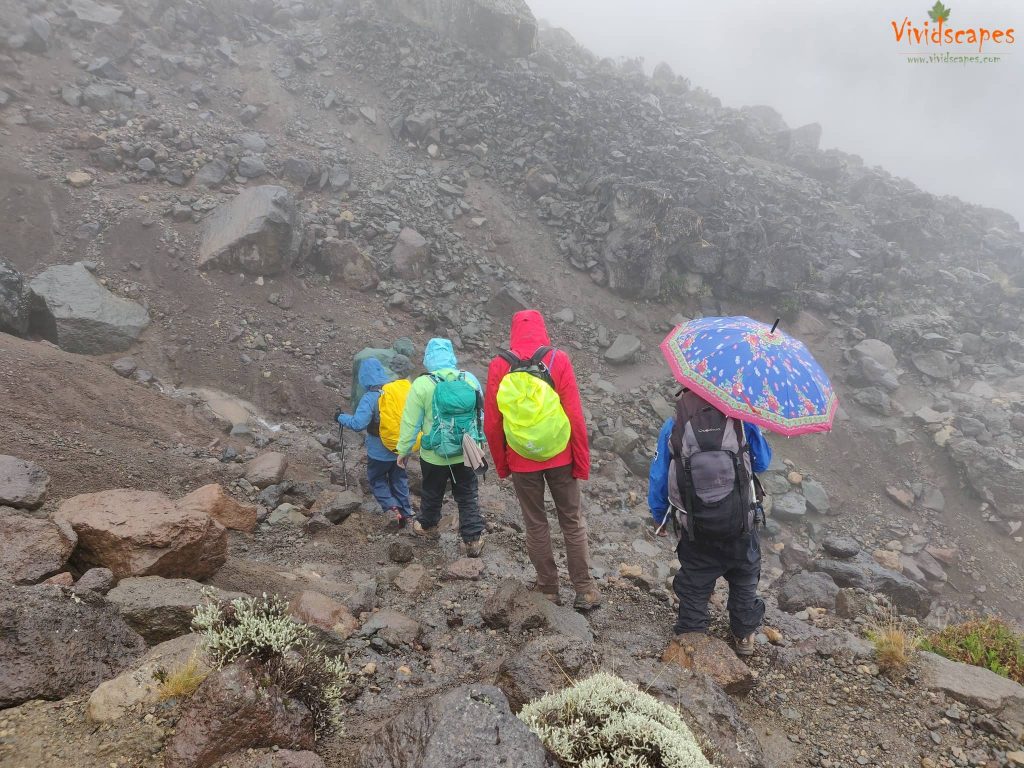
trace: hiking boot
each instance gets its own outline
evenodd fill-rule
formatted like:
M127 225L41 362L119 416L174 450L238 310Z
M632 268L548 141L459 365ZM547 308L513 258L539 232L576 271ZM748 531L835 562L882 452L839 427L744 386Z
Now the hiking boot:
M563 603L558 591L552 592L540 588L535 582L528 587L530 592L539 594L549 601L556 605L561 606Z
M734 637L735 652L737 656L748 657L754 655L755 643L755 634L752 633L747 636L742 638L738 637Z
M406 527L409 518L403 514L399 508L395 507L390 509L385 513L388 518L387 528L393 530L401 529Z
M596 588L592 588L586 591L577 593L573 606L576 610L585 612L600 607L604 602L604 597Z
M440 536L437 526L430 528L424 528L419 520L414 520L411 527L412 533L418 537L430 540L437 540Z
M466 556L470 558L479 558L483 552L484 546L484 536L482 533L479 537L470 541L465 542L465 548Z

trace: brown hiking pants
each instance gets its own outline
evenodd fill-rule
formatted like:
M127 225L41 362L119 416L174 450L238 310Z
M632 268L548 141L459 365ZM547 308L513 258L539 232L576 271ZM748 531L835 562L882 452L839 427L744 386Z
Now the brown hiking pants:
M521 507L525 525L528 555L537 572L537 589L549 593L558 593L559 578L552 548L549 524L544 505L545 481L550 489L564 540L570 578L577 594L596 588L590 573L590 556L586 524L583 516L579 483L572 475L572 465L567 466L527 473L512 473L512 481Z

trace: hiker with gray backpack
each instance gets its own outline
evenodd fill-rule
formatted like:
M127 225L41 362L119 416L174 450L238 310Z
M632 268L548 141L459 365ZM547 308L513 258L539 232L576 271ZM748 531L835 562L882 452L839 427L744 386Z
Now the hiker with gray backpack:
M421 431L420 458L422 484L420 513L412 526L413 534L422 538L437 539L442 506L449 482L459 511L459 531L467 557L479 557L483 551L485 522L480 511L478 493L478 471L485 469L480 448L484 440L482 389L473 373L459 369L451 340L434 337L426 346L423 362L426 373L414 381L405 402L396 451L400 468L407 466L417 436Z
M758 522L764 519L760 504L763 493L755 475L766 470L771 462L772 450L757 426L727 416L694 392L684 388L677 400L675 416L664 422L650 470L648 504L659 534L671 529L678 537L677 551L680 567L672 583L680 604L674 634L705 633L709 624L708 603L718 578L723 576L729 584L728 611L737 656L750 656L754 650L754 637L764 618L765 604L757 593L761 563Z

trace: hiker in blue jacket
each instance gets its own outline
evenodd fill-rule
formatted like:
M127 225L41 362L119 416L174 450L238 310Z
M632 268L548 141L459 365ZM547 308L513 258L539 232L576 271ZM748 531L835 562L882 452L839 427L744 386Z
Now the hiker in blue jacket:
M394 526L403 527L412 516L412 508L410 503L407 471L397 463L398 456L384 445L379 435L370 432L364 437L367 454L367 476L372 493ZM379 424L378 403L383 385L394 379L377 359L371 357L362 361L358 374L359 383L366 390L359 402L354 414L339 413L336 420L343 427L357 432L367 430L376 419Z
M683 532L676 547L680 568L673 580L673 589L679 601L678 617L674 626L674 634L705 633L709 625L708 604L718 578L723 576L729 583L728 611L736 653L741 656L753 655L756 632L763 620L765 606L757 591L760 575L761 555L756 519L750 529L734 538L724 540L708 539ZM656 452L650 468L648 502L649 508L660 535L665 535L670 509L670 483L678 482L670 473L672 435L677 420L673 416L665 422L660 432ZM750 451L750 469L755 474L765 471L771 463L772 451L757 425L743 423L743 432ZM677 407L677 414L684 412Z

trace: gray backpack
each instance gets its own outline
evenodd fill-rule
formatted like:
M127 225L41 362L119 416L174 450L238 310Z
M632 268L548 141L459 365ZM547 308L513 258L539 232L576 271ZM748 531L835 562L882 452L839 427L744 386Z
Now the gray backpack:
M687 389L677 400L675 422L670 441L671 455L669 474L669 502L680 513L678 519L673 515L679 536L686 534L690 541L701 539L721 541L734 540L750 532L754 524L755 507L750 452L741 421L729 417Z

